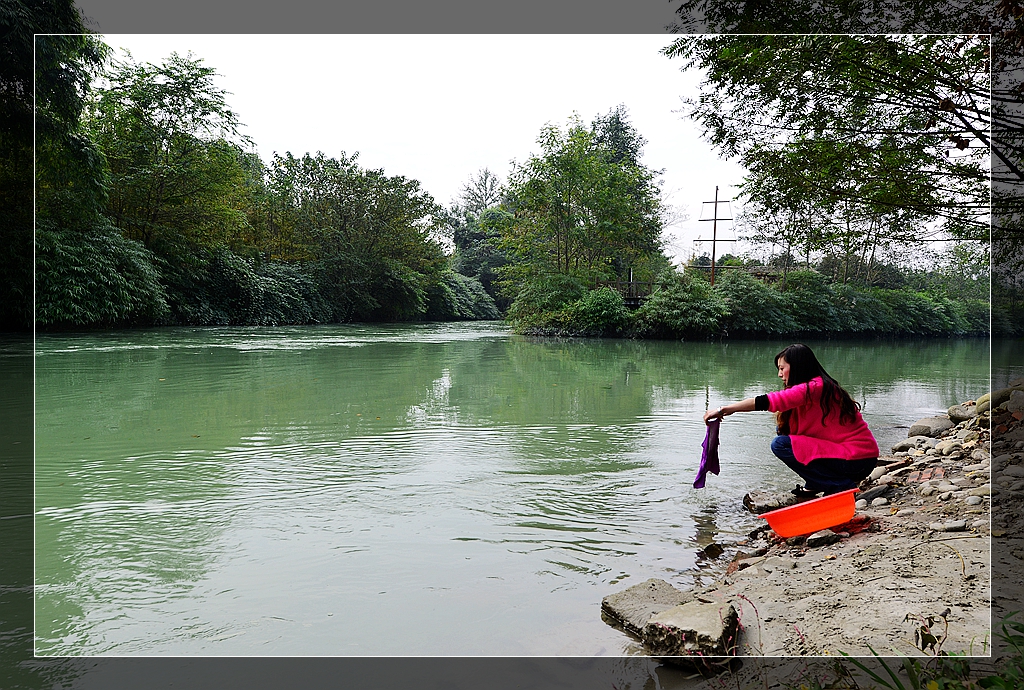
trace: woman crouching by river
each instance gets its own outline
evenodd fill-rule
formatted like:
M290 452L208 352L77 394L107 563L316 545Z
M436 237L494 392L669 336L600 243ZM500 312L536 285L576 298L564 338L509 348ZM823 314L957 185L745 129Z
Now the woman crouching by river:
M770 411L776 414L777 434L771 445L772 452L804 480L804 485L792 490L800 498L812 497L820 493L827 495L854 488L875 469L879 451L876 440L861 416L858 405L851 397L823 368L810 348L802 344L792 344L776 355L775 363L784 386L782 390L728 404L703 414L706 423L740 411Z

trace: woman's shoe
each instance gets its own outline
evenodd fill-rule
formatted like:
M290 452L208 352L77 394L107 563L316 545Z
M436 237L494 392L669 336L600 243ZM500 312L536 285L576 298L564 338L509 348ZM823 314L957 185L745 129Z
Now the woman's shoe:
M798 486L791 490L791 493L798 498L805 499L813 498L817 496L821 491L810 490L803 486Z

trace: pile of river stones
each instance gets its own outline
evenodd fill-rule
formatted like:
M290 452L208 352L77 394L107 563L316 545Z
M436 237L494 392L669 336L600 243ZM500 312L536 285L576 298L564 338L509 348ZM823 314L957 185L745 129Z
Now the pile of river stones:
M756 529L743 543L745 548L761 546L752 553L739 551L725 572L732 573L780 542L806 549L823 546L865 529L879 529L875 516L917 518L905 521L904 528L925 533L968 531L983 533L991 529L991 536L1024 533L1024 424L1024 378L1011 381L1008 386L949 408L946 414L922 419L911 426L906 439L892 446L891 453L880 457L875 471L861 484L857 509L869 509L869 515L858 514L850 523L810 535L784 540L765 526ZM664 581L653 579L608 596L602 602L602 618L640 640L646 652L677 663L689 661L705 666L714 658L735 653L738 646L735 611L679 590ZM792 495L752 491L742 501L755 515L797 503L799 499ZM726 550L713 543L702 550L701 558L715 559ZM990 521L990 501L1001 496L999 514Z
M971 530L981 532L990 529L989 501L1004 492L1009 500L1024 498L1024 430L1020 427L1024 413L1024 379L1017 379L1008 386L967 402L950 407L946 415L922 419L910 427L908 438L893 446L891 461L878 467L861 487L865 490L857 506L862 509L869 505L864 500L873 489L882 486L901 489L898 493L909 505L898 513L913 514L915 508L938 502L945 504L939 512L941 519L927 523L928 531L939 532ZM1006 515L997 515L991 534L998 536L1007 529ZM876 498L871 502L874 508L880 499Z

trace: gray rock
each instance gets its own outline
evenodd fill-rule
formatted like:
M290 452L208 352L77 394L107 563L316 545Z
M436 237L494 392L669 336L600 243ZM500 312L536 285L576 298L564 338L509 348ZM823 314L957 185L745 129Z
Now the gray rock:
M738 615L732 604L707 603L692 601L654 615L643 628L642 641L652 655L689 657L732 656L738 645Z
M889 492L892 486L886 483L871 488L865 491L856 494L857 498L870 503L872 500Z
M966 529L967 525L966 521L962 520L957 520L955 521L950 521L943 523L943 531L948 532L952 532L963 531Z
M953 491L947 491L938 495L938 499L942 501L946 501L950 500L953 496Z
M896 514L897 517L905 517L916 514L916 511L911 508L905 508L900 510Z
M985 527L988 527L989 523L988 519L980 519L972 522L969 526L973 529L977 529Z
M1020 478L1024 478L1024 466L1016 465L1008 465L1002 470L1001 474L1005 476Z
M983 502L982 496L970 495L963 501L968 505L977 505Z
M860 499L855 502L855 508L858 509L863 509L867 507L869 502L863 499Z
M785 558L778 556L772 556L765 559L761 566L765 571L770 572L791 570L796 567L796 563L793 559Z
M921 419L914 423L911 427L908 433L908 437L920 435L931 437L937 437L943 432L953 427L953 424L948 417L931 417Z
M983 449L977 449L972 452L971 458L979 462L986 461L990 461L991 457L989 452Z
M887 468L885 466L881 466L875 468L869 475L868 479L872 481L876 480L887 472Z
M1005 404L1008 412L1017 412L1024 411L1024 391L1020 390L1013 390Z
M938 443L935 450L943 455L949 455L954 451L962 447L962 443L956 439L947 439Z
M945 531L944 523L938 522L933 522L928 525L929 530L940 532Z
M889 504L889 500L883 497L879 497L875 498L871 501L871 507L882 507Z
M1009 400L1014 391L1020 391L1024 386L1019 385L1015 385L992 392L989 399L985 401L985 396L980 397L978 403L978 414L983 413L982 404L983 400L989 404L993 409L998 407Z
M895 444L892 448L892 452L903 452L922 448L928 446L928 441L932 441L932 446L936 442L925 435L909 435L909 437Z
M984 496L992 494L992 489L990 484L988 484L969 490L967 493L972 496Z
M948 417L955 423L959 423L970 419L977 416L977 406L975 405L967 406L961 404L951 406L947 412Z
M602 598L602 613L607 615L611 620L633 635L641 637L645 625L652 616L692 600L694 595L679 590L663 580L653 578L619 592Z
M806 542L806 546L809 548L814 548L827 545L834 543L840 539L839 535L830 529L825 529L814 533L807 537Z
M798 498L791 493L778 494L774 494L762 491L751 491L743 497L743 505L754 514L760 514L781 508L797 504Z

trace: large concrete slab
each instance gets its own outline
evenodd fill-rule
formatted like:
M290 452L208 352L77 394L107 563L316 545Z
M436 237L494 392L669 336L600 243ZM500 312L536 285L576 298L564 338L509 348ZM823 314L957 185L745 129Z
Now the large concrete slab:
M614 623L638 638L642 637L643 629L652 616L692 600L692 593L681 591L663 580L653 578L606 597L602 601L602 613Z

